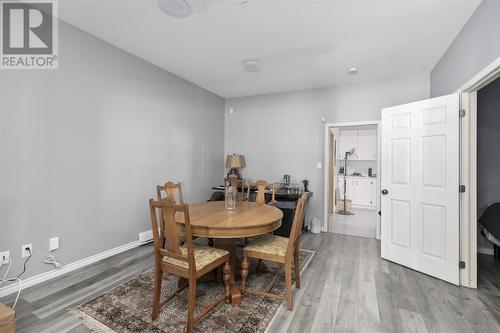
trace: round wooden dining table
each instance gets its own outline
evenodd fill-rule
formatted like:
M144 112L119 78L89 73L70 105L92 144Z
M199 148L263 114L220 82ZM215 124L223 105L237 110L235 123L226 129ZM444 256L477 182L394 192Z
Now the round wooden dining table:
M215 239L215 246L227 250L231 253L232 271L230 280L230 284L232 303L238 305L241 301L241 293L234 280L234 276L239 260L236 254L237 250L237 245L242 238L255 236L269 233L280 227L283 214L281 210L271 205L259 205L254 202L244 201L237 201L236 206L234 210L226 210L224 201L213 201L188 204L189 208L190 222L193 236L211 238ZM176 219L179 230L183 233L184 225L184 220L183 213L177 213Z

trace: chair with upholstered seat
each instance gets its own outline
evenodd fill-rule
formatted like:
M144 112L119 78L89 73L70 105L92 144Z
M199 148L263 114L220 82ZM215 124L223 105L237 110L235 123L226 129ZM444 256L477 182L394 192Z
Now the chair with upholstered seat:
M304 193L298 201L295 210L290 238L287 238L269 234L262 235L257 237L248 244L243 250L243 257L241 273L242 283L242 293L250 293L274 298L278 299L287 300L289 310L293 310L292 279L292 259L294 266L296 287L300 289L300 259L299 255L302 224L307 198L307 193ZM265 291L246 289L246 284L249 271L249 263L248 258L271 261L277 263L284 264L285 278L287 293L286 297L274 294L270 292L277 281L280 273L277 273L271 283Z
M231 272L229 251L205 246L200 246L193 244L188 204L176 204L172 199L168 198L160 201L149 200L153 232L155 259L155 272L154 295L152 311L152 319L156 321L161 307L176 296L180 297L180 292L189 286L188 301L187 332L192 332L193 325L202 319L216 306L230 299L229 280ZM198 316L194 316L195 303L199 304L195 299L197 279L223 265L223 276L226 293L210 305L202 305L203 310ZM183 285L175 292L160 303L161 289L163 273L169 273L188 280L187 284ZM184 214L185 236L185 244L181 246L179 233L175 216L178 211ZM157 218L159 212L163 222L159 229ZM166 242L162 242L159 233L163 234Z
M157 200L159 201L168 198L172 199L175 203L184 204L183 193L181 183L175 183L170 181L162 185L157 185ZM208 238L208 242L209 246L213 247L214 243L213 238ZM160 235L160 239L162 239L162 244L164 240L163 235ZM175 194L177 190L177 196L177 200ZM165 192L165 196L161 195ZM162 219L159 220L163 223ZM195 240L198 237L194 237Z
M275 187L274 183L269 183L264 180L259 180L255 182L248 181L247 186L246 196L241 200L247 201L251 201L251 189L257 188L255 199L255 202L259 205L268 204L273 206L276 204L275 197ZM271 191L271 201L266 203L265 195L267 191ZM248 244L248 238L245 238L239 246L243 247ZM259 259L258 270L259 273L261 270L261 261Z
M167 181L164 185L157 185L157 200L160 201L168 198L179 204L184 204L184 201L182 187L180 182L176 183L171 181ZM160 239L163 245L165 241L164 235L160 234ZM160 215L160 221L163 226L163 219ZM177 193L177 199L176 196L176 191Z

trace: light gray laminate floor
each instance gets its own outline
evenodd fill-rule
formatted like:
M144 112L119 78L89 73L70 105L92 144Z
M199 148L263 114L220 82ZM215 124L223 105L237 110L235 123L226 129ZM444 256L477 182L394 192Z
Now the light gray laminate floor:
M329 226L329 231L339 234L371 238L376 238L376 227L378 214L376 209L360 208L351 208L352 215L341 215L336 213L330 217Z
M492 256L479 255L478 290L457 287L384 260L380 259L380 244L377 240L333 234L306 234L303 238L303 247L318 251L307 269L302 275L302 289L295 291L294 312L282 309L270 328L270 332L467 332L500 332L500 261L494 261ZM17 319L18 332L59 332L86 333L91 332L76 319L67 314L67 310L127 280L152 267L152 247L149 245L134 249L24 291L17 309ZM4 301L12 301L10 296Z

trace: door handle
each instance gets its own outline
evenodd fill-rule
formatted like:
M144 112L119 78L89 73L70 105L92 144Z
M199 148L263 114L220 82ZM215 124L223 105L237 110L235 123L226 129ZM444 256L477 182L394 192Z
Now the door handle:
M384 195L387 195L388 194L388 190L386 189L384 189L380 192Z

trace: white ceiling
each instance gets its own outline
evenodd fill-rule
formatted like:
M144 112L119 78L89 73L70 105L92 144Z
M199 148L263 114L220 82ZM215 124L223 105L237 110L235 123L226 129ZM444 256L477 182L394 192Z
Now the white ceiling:
M206 10L182 19L168 16L159 10L157 0L59 0L61 19L91 34L223 97L244 96L371 81L431 70L471 15L481 0L249 0L246 4L238 5L243 0L208 0ZM263 66L263 70L257 73L248 73L243 70L241 60L284 53L278 60L285 60ZM323 49L323 53L307 56L300 52L290 51L304 48ZM352 66L359 67L359 75L349 76L345 70Z

